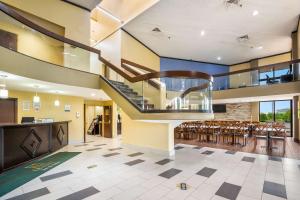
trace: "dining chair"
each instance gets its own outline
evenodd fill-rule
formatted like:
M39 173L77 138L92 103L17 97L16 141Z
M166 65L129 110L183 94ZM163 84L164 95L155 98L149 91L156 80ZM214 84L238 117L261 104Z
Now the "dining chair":
M272 126L273 130L271 131L270 138L271 142L270 143L272 149L273 145L273 140L276 144L277 141L282 141L283 143L283 155L285 154L286 140L286 129L284 124L279 122L274 122Z

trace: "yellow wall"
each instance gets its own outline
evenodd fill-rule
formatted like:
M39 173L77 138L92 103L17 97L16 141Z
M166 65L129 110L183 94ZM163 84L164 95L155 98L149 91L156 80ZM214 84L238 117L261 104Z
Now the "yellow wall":
M84 10L62 1L56 0L45 0L41 2L41 0L1 0L1 1L19 9L40 17L44 19L59 25L65 28L65 36L76 41L89 45L90 43L89 36L90 38L90 14L88 11Z
M97 9L94 9L91 13L91 38L96 41L100 41L104 39L115 31L117 30L120 25L120 23Z
M121 54L122 58L140 64L157 71L160 71L160 57L158 56L148 49L142 44L126 33L127 32L122 31L122 37Z
M167 123L158 123L144 122L133 120L125 113L121 111L122 123L122 144L126 144L154 149L159 150L164 152L168 152L172 150L174 143L173 139L174 137L173 133L174 129Z
M83 113L84 103L84 99L80 97L66 96L59 96L51 94L42 93L38 93L38 96L40 96L41 102L41 107L40 111L34 111L32 107L32 103L33 97L36 94L32 92L16 91L9 90L9 97L18 98L18 122L20 122L23 116L26 117L30 116L37 118L52 118L56 121L67 120L73 120L69 125L69 140L72 142L76 142L83 141L84 125ZM23 111L23 101L31 101L31 107L29 111ZM64 105L71 105L71 112L64 112ZM54 107L54 101L58 98L60 102L60 107ZM80 112L80 117L76 119L76 112Z
M16 26L15 24L7 23L1 20L0 25L0 29L13 33L17 35L17 51L26 55L46 61L52 63L60 65L64 64L63 63L63 43L61 42L56 41L46 37L41 37L42 35L41 34L37 32L33 32L30 30L26 28L22 28L21 26Z
M290 61L291 59L291 53L285 53L287 54L283 54L279 55L266 58L260 59L258 60L258 64L259 66L263 66L267 65L274 64L282 62Z

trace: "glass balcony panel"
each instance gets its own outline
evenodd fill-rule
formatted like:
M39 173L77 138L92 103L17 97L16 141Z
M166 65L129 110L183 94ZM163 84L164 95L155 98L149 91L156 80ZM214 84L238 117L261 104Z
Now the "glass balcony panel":
M2 34L7 37L7 43L2 43L2 46L25 55L53 64L74 69L92 73L100 74L100 63L98 54L63 42L55 39L39 32L23 24L2 12L0 12L0 27Z

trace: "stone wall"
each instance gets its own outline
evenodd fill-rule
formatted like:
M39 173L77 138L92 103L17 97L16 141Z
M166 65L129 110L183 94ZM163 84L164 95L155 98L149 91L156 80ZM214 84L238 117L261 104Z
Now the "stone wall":
M236 103L232 104L226 104L226 113L215 113L215 119L218 120L251 120L251 103Z

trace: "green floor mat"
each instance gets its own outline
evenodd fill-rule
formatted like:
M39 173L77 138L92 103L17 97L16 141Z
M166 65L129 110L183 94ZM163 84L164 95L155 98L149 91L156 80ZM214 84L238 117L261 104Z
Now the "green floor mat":
M37 160L31 162L18 167L0 174L0 197L21 186L53 168L72 158L77 155L81 153L79 152L60 152L53 155Z

